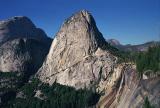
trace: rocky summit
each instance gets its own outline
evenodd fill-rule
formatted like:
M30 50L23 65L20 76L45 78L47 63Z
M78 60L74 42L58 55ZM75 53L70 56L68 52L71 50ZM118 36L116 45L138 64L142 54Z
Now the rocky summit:
M103 50L103 46L107 43L106 42L102 35L97 28L95 21L92 16L88 11L83 10L76 13L66 20L59 31L56 35L53 42L52 43L49 53L43 65L39 70L37 74L38 77L44 82L50 83L51 84L55 82L65 85L73 86L73 87L77 88L81 88L90 87L96 84L96 85L106 78L109 73L112 72L112 68L116 62L117 58L108 51L107 50Z
M30 38L41 40L46 40L46 36L47 36L43 30L39 28L36 28L36 27L29 18L28 18L24 16L15 16L17 17L13 17L9 19L0 21L0 44L11 39L18 38L18 37L25 38L23 37Z

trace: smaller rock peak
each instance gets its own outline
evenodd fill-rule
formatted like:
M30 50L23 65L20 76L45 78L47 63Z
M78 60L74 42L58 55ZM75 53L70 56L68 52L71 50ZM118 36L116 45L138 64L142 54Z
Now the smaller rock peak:
M108 39L107 42L114 46L116 45L117 46L122 44L118 41L119 40L114 39Z
M47 36L43 30L39 28L37 28L29 18L25 16L15 16L13 17L12 17L8 19L0 21L0 43L2 43L12 39L19 38L33 38L39 40L46 39Z
M29 27L35 27L35 26L29 18L25 16L16 16L9 18L10 19L0 21L0 26L11 26L16 25L19 24L17 25L22 24L20 25L26 24L31 26Z
M28 21L29 18L25 16L15 16L9 19L17 20L22 19L27 19Z
M8 22L6 21L17 20L31 20L27 17L25 16L15 16L11 17L5 20L1 20L1 21L5 21Z
M28 17L24 16L14 16L16 17L12 17L11 20L15 20L18 21L16 20L25 21L32 23L32 22Z

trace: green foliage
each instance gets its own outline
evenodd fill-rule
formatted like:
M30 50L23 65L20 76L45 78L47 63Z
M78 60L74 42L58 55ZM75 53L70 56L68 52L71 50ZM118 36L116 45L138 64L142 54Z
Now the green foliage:
M27 83L22 87L21 87L19 91L21 91L28 97L34 96L35 92L34 90L36 90L38 86L39 82L40 83L39 79L35 79L37 78L33 79L29 82L31 83Z
M154 47L150 47L148 51L146 52L141 52L137 53L136 58L136 66L139 73L139 76L142 76L143 72L147 70L153 70L151 71L156 72L160 71L160 46L156 46Z
M21 73L15 72L0 72L0 90L1 96L0 94L1 101L0 106L1 108L3 104L5 107L6 102L15 98L17 90L23 85L24 77L25 76Z
M142 77L143 73L148 70L150 70L153 72L150 74L157 74L157 72L160 72L160 46L157 45L157 46L150 47L148 50L149 51L143 52L124 52L118 53L121 55L118 62L119 63L131 62L136 64L137 69L139 77Z
M160 47L159 45L155 45L155 46L149 48L148 51L144 52L124 52L119 50L119 51L114 49L113 47L110 47L109 44L107 48L111 50L110 51L114 52L114 54L118 55L119 59L118 58L118 63L125 63L129 62L137 64L136 65L139 77L142 77L143 73L148 70L151 70L152 72L152 74L157 74L157 72L160 72Z
M148 99L148 97L146 97L143 105L143 108L153 108L155 107L151 105Z
M100 95L89 90L81 90L83 89L78 90L74 89L74 88L58 84L59 83L55 83L51 86L48 85L41 82L37 79L33 79L30 83L25 84L19 91L22 91L26 97L27 98L17 98L12 101L9 102L7 108L28 108L83 108L94 105L98 100L100 96ZM42 100L38 98L34 97L35 93L36 90L40 90L42 93L41 97L44 99Z
M0 72L0 92L3 91L7 91L5 92L10 91L12 91L10 90L14 91L22 85L23 77L23 75L21 74L16 73L18 72Z
M16 73L14 72L0 72L0 76L1 78L4 77L2 78L15 77L16 75Z

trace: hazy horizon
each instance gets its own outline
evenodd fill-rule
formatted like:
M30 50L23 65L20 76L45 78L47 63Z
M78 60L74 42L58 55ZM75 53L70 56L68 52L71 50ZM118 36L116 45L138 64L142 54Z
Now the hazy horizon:
M26 16L30 18L37 27L41 28L45 31L47 35L53 38L60 28L60 27L64 21L66 19L76 12L83 9L90 11L90 12L93 16L100 31L106 39L116 39L122 43L123 44L139 44L144 43L150 41L155 41L160 40L160 1L158 0L129 0L131 1L123 0L115 0L109 1L111 0L93 1L85 1L83 0L79 1L69 0L71 1L67 2L64 0L48 0L47 2L43 0L30 0L26 1L18 0L11 1L7 0L2 0L0 6L1 6L1 10L0 11L2 14L0 17L0 21L14 16Z

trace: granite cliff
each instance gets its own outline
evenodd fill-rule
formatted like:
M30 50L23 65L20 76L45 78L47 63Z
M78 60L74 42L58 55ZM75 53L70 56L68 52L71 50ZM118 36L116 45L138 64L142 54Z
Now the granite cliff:
M113 67L116 63L117 59L117 57L112 54L107 50L104 50L104 46L108 44L106 42L102 35L97 28L96 24L92 16L88 11L83 10L76 13L66 20L59 31L56 35L53 41L48 55L45 61L42 66L39 70L37 74L38 77L44 82L52 84L56 81L58 83L70 86L72 86L78 89L79 88L85 88L85 87L89 88L94 86L100 83L107 78L107 77L112 71Z
M65 85L71 86L77 89L84 88L91 89L98 92L102 95L97 105L98 108L141 108L141 107L146 96L148 96L150 101L158 106L159 106L159 95L152 94L153 88L156 86L155 92L158 93L160 89L159 88L159 77L156 81L146 80L139 80L134 63L130 62L119 62L120 57L117 50L111 46L107 43L98 29L92 15L87 11L83 10L74 14L65 21L56 35L53 41L48 55L42 66L36 75L42 82L48 83L51 85L55 82ZM145 86L150 86L149 88L145 88ZM154 85L146 85L151 83Z
M31 71L34 72L40 67L43 62L44 59L48 52L50 46L51 40L52 39L48 38L46 34L40 29L35 27L35 26L31 21L29 18L21 16L17 17L14 17L7 20L1 21L0 22L0 71L3 72L27 72L27 71L31 73Z

